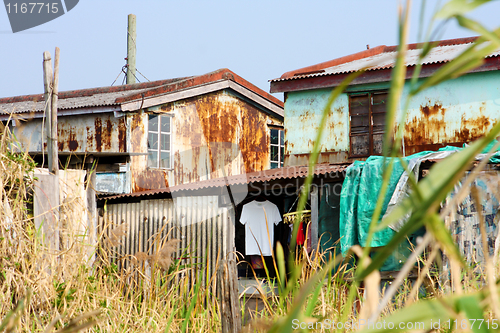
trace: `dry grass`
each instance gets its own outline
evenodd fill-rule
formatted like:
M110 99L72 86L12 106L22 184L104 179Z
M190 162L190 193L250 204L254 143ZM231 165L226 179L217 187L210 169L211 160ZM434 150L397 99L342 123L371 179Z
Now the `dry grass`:
M218 308L213 295L201 288L196 298L194 282L178 276L180 270L177 262L173 261L172 254L177 250L178 240L170 240L155 254L137 253L135 257L137 263L148 261L152 264L147 275L143 265L138 265L127 272L117 273L116 265L104 257L98 255L93 262L89 260L89 247L80 231L71 230L70 226L74 225L74 210L78 208L77 199L67 199L60 205L60 250L48 249L37 235L32 214L32 193L36 182L33 175L34 165L28 156L10 152L8 132L5 131L0 143L0 314L0 331L59 332L75 332L84 329L95 332L151 332L166 331L179 332L185 320L189 322L186 329L201 332L219 331ZM109 232L110 237L102 240L103 247L97 253L104 253L110 248L119 244L126 231L126 224L121 224ZM192 301L198 304L187 317L186 309Z
M80 209L77 198L67 197L59 208L61 229L60 250L55 251L46 247L35 229L31 199L35 182L33 175L34 165L28 156L11 153L10 148L6 131L0 142L0 325L0 331L61 332L75 332L81 330L96 332L180 332L184 331L203 332L220 331L220 312L217 296L186 277L186 271L195 268L182 267L171 257L178 249L178 239L162 240L162 246L154 253L139 252L130 258L133 265L120 273L111 259L114 247L120 245L128 226L124 223L111 227L106 238L102 238L94 261L89 260L89 246L80 231L76 232L71 226L79 225L72 219ZM304 249L298 255L285 289L279 295L262 291L264 307L250 315L255 319L243 329L246 331L266 331L288 315L301 291L311 278L326 265L326 260L321 256L312 256ZM325 277L317 295L307 295L305 304L312 300L315 302L310 322L326 319L339 322L347 308L352 270L345 265ZM432 272L433 262L439 257L436 250L418 260L420 269L416 285L404 280L401 287L380 315L386 316L417 300L420 285L425 284L432 293L432 297L441 297L446 288ZM469 270L455 269L461 289L467 292L480 289L497 274L492 267L494 258L488 258L487 272L481 277ZM372 296L373 303L362 303L366 295L373 295L377 283L376 278L372 284L356 290L356 300L347 320L355 319L361 311L363 317L368 317L384 294ZM492 303L494 312L499 312L496 298ZM484 221L481 216L481 226L484 230Z

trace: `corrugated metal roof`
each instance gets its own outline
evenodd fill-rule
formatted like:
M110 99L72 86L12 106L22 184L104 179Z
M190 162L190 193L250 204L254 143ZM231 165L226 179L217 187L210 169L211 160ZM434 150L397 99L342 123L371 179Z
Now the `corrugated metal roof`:
M198 182L191 183L163 189L145 191L99 198L102 200L111 200L125 198L138 198L151 196L165 193L169 193L181 191L199 190L207 188L228 186L244 184L267 182L275 180L307 177L309 166L292 166L283 168L273 169L231 176L224 178L219 178ZM324 175L330 173L337 173L342 172L351 164L317 164L314 173L316 175Z
M285 73L278 79L271 80L271 82L275 82L316 77L331 75L352 73L365 68L369 71L394 68L397 54L397 46L378 46L378 47L345 57L330 61L326 63L311 66L294 71ZM467 38L445 41L440 42L423 60L422 64L427 65L450 62L469 47L476 38ZM405 62L408 67L417 65L419 56L422 50L418 44L410 44L405 58ZM487 57L496 57L500 55L500 49L498 49Z
M163 80L127 85L115 86L86 89L58 92L58 110L63 110L81 108L117 105L116 99L138 94L162 85L168 84L182 80L187 78L176 78L174 79ZM10 113L41 112L44 110L44 97L42 93L35 95L28 95L4 98L0 99L0 113Z
M201 75L142 83L118 86L87 89L59 92L58 97L58 110L62 110L120 105L131 101L174 92L200 86L220 80L230 80L235 82L277 106L283 109L283 102L240 77L228 69L220 69L213 72ZM0 98L0 114L12 114L31 112L42 112L44 108L44 98L42 94Z
M91 96L67 98L62 98L58 99L58 110L63 110L81 108L104 106L119 105L115 102L117 98L127 96L131 94L143 92L149 89L136 89L138 90L133 90L109 93L99 93ZM0 113L14 113L37 112L43 112L45 103L42 95L40 100L36 99L12 103L0 104Z

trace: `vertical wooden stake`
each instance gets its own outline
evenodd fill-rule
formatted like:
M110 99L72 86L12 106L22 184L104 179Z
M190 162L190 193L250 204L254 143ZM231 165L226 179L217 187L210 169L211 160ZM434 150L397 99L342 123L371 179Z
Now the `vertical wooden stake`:
M320 229L318 224L319 220L319 192L317 186L313 186L311 192L311 235L309 235L311 242L311 247L314 252L318 249L319 234L318 230Z
M51 143L52 123L51 119L52 115L51 111L52 101L51 103L52 81L53 76L52 73L52 66L50 54L47 50L43 54L43 65L44 87L45 116L46 134L46 140L48 152L48 159L49 169L51 169L52 162L51 158L52 156L51 151L52 147ZM44 150L43 137L42 139L42 151Z
M128 27L127 50L127 76L126 83L131 84L136 83L135 75L136 73L136 16L133 14L128 14Z
M221 311L220 310L221 315L222 333L238 333L241 329L241 318L240 313L241 311L238 294L237 275L236 261L232 259L228 260L221 260L218 269L217 294L220 301Z
M54 174L58 174L58 146L57 121L58 123L57 117L58 107L57 109L58 97L58 87L59 65L59 56L60 50L57 46L55 49L54 70L54 74L52 91L51 108L51 134L50 132L51 140L51 158L48 160L53 162L49 167L50 172Z

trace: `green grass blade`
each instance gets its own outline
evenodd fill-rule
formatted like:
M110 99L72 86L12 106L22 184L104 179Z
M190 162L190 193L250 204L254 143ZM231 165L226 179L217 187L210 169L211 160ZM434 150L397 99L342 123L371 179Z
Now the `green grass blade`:
M323 109L322 115L313 148L309 158L308 170L308 174L304 182L303 189L301 193L297 209L299 212L295 220L290 246L290 266L294 265L296 241L298 232L298 221L300 221L302 214L301 212L305 207L312 182L313 179L315 166L317 162L320 151L321 144L321 140L333 102L338 98L351 83L355 79L365 72L365 68L349 75L341 84L333 89L325 106Z
M413 211L422 210L427 211L432 208L436 208L444 200L446 196L463 174L469 167L476 156L481 153L483 149L499 135L500 131L500 123L499 121L486 136L476 141L466 148L459 152L455 153L439 162L434 165L430 170L429 174L418 183L419 194L422 198L422 200L412 193L400 206L395 208L377 227L376 231L382 230L401 219L407 213L409 209Z
M497 46L500 45L500 39L495 33L490 31L478 22L465 17L461 15L457 15L456 18L458 23L463 27L476 32L483 36L485 38L497 44Z
M455 243L452 238L449 231L446 227L443 220L436 213L427 218L426 218L424 223L426 226L428 231L431 232L435 239L441 244L447 255L458 262L463 264L462 255L461 257L460 251Z
M302 311L303 307L310 295L316 295L317 298L311 297L309 301L315 303L319 294L319 290L324 284L320 282L326 275L331 270L341 261L337 258L335 260L331 260L322 270L315 273L302 287L298 295L294 299L292 307L285 317L277 322L269 329L268 333L289 333L293 332L293 320L297 318L300 322L307 316L307 312Z
M458 56L438 69L433 75L426 79L417 87L410 91L410 96L414 96L420 92L426 89L436 85L452 78L455 78L468 72L484 63L485 57L495 51L498 47L497 43L490 43L486 45L482 44L489 39L484 38L480 38ZM498 28L494 33L498 35L499 33Z
M405 307L391 315L384 318L380 321L379 330L373 323L368 328L365 322L364 327L359 327L362 333L404 332L411 331L453 331L449 328L455 329L455 320L458 313L463 312L471 319L480 319L484 318L484 312L480 305L488 298L488 293L485 289L481 291L464 295L457 295L455 294L445 297L421 301ZM476 322L474 326L471 326L472 321L467 320L468 329L472 328L473 332L488 332L488 324L484 321L479 330L479 322ZM407 327L408 323L416 324L420 327L413 326L413 329ZM401 323L406 327L403 328L398 325ZM460 322L457 322L457 327L460 328ZM394 324L393 328L390 328L390 323ZM491 327L491 319L489 324Z
M284 293L286 285L286 281L287 277L286 278L285 258L283 248L280 242L277 242L276 247L276 258L277 262L279 279L280 291L280 295L284 297Z
M468 296L463 296L458 299L456 303L459 311L463 311L468 319L469 319L467 323L468 325L474 333L488 333L489 331L487 324L479 325L479 322L475 322L479 319L482 319L484 315L484 310L480 305L480 304L476 302L476 297L467 295Z
M483 5L491 0L452 0L447 3L442 7L440 11L436 13L435 18L440 19L448 19L454 16L458 15L462 15L473 10L479 6Z

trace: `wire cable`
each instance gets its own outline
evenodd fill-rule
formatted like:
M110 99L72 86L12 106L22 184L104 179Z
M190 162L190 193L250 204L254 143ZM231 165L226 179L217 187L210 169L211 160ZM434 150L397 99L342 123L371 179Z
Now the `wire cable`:
M123 73L124 69L122 68L126 66L123 66L118 75L115 79L111 85L112 87L114 84L122 73Z
M136 67L136 71L149 82L152 82L147 78L146 78Z

